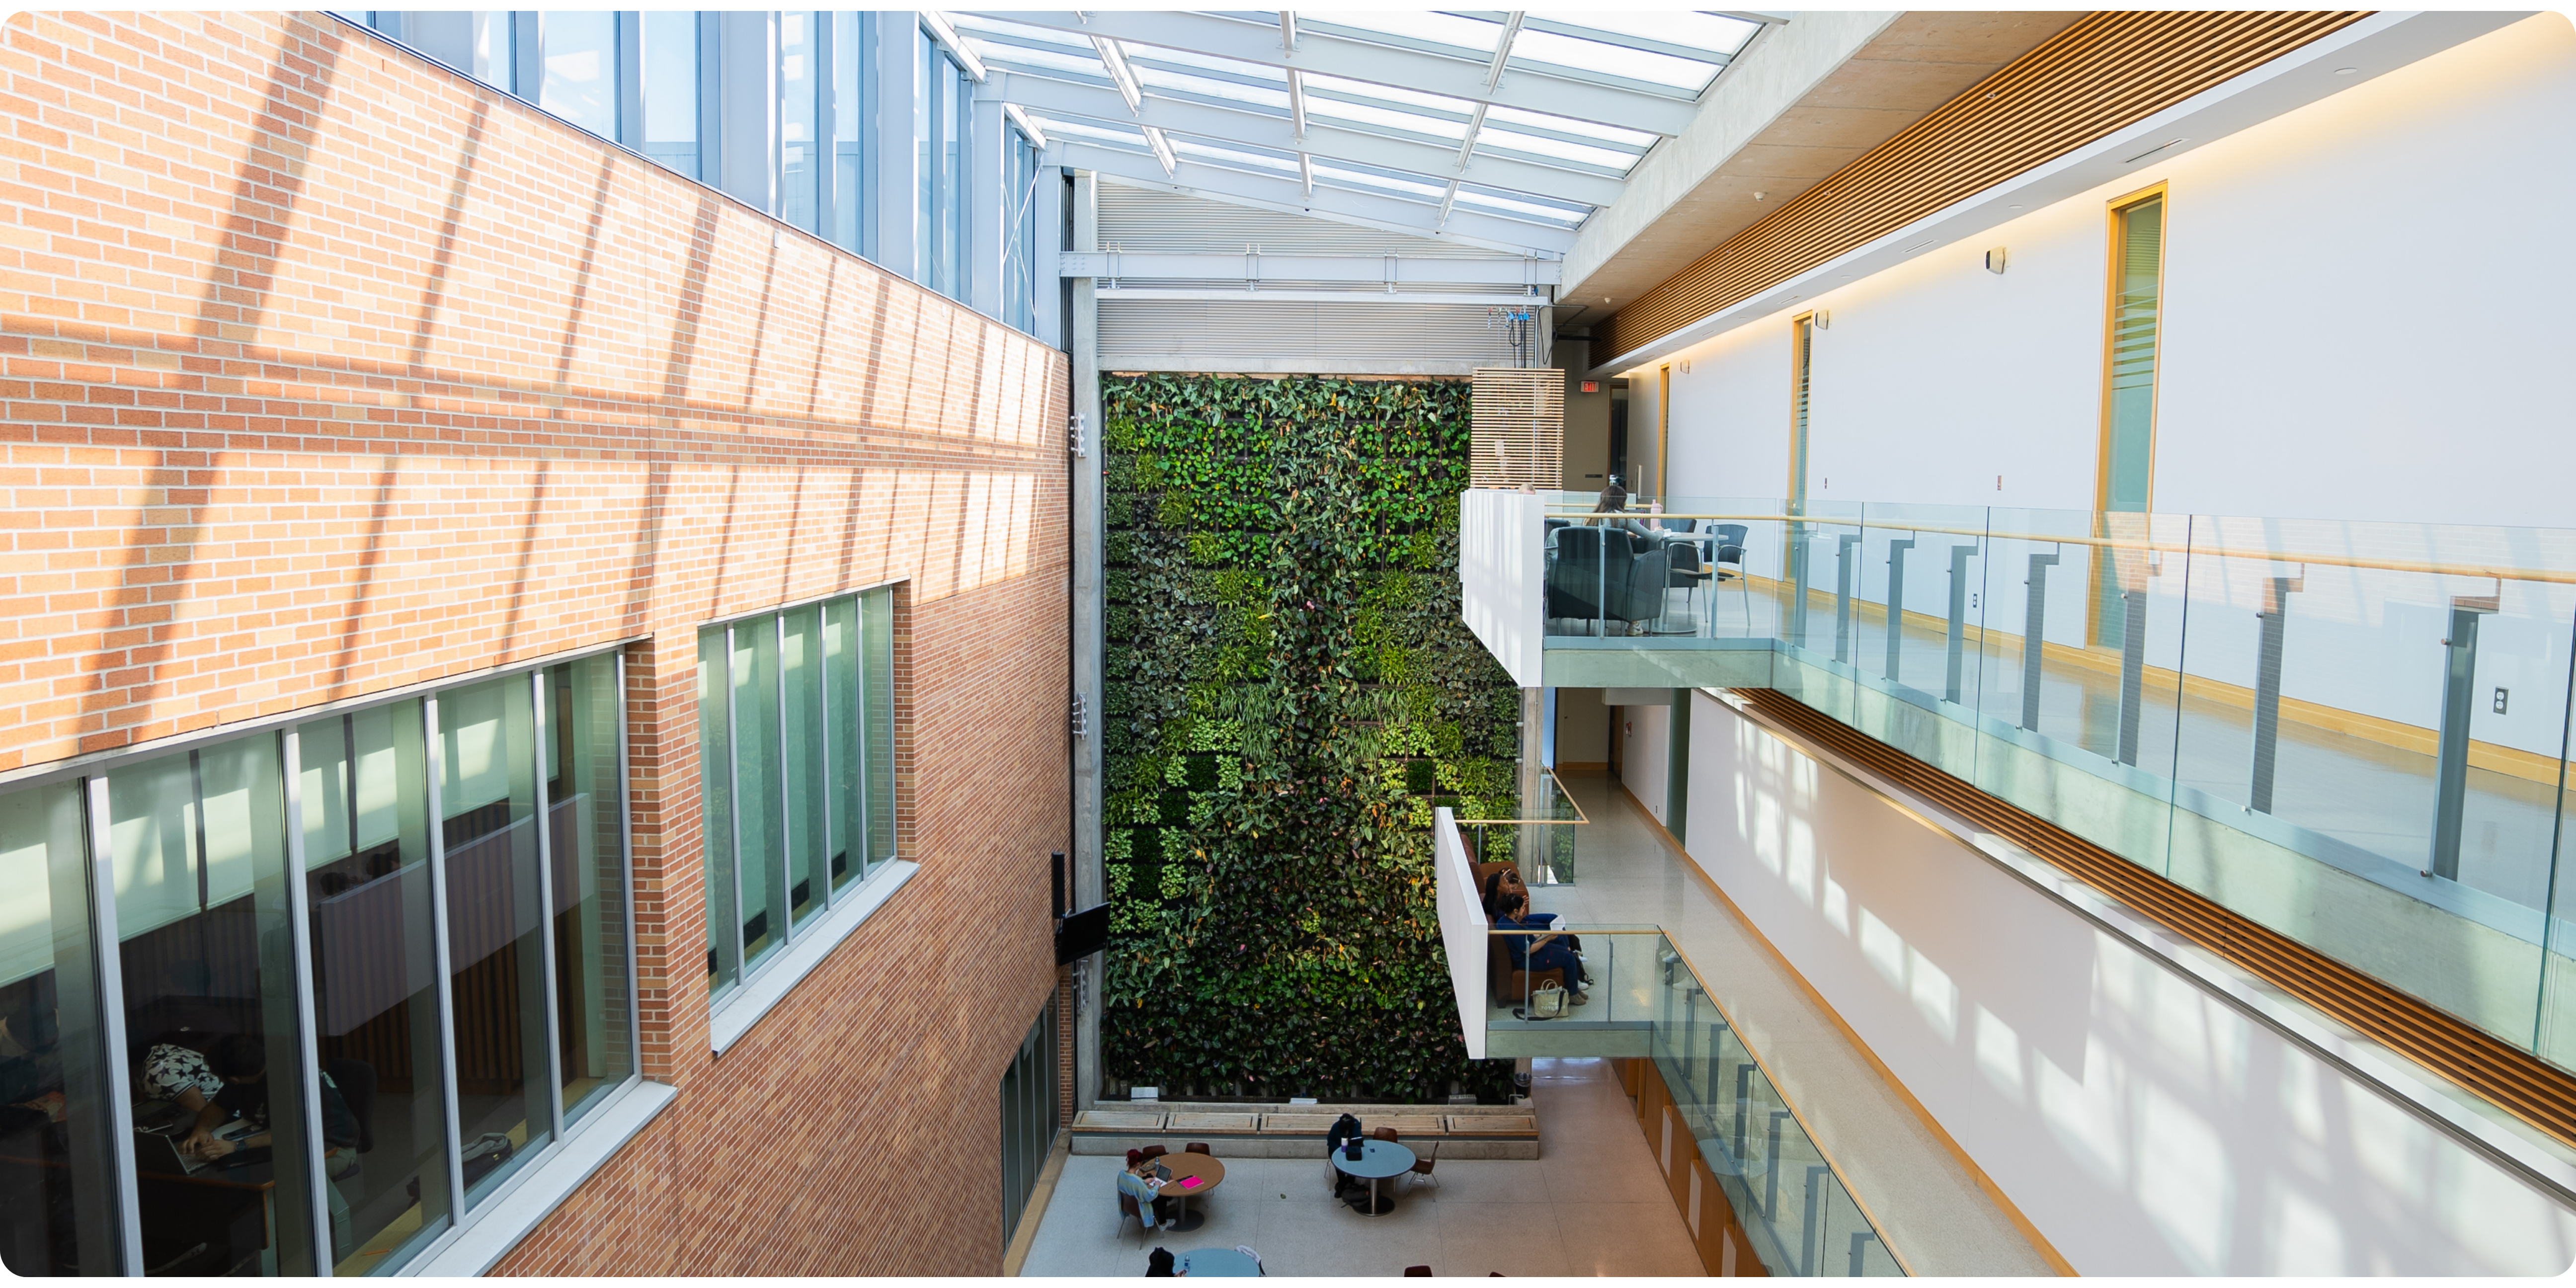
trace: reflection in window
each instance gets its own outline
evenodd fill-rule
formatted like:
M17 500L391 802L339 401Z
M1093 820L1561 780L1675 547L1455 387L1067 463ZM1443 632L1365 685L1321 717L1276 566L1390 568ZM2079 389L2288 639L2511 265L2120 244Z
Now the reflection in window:
M633 1072L633 1002L625 968L628 950L621 731L623 703L615 657L596 657L549 669L546 676L549 695L547 797L553 820L550 830L560 1075L565 1122L576 1121Z
M938 101L938 70L946 62L926 33L915 31L910 42L915 53L913 119L913 136L916 153L916 238L913 279L939 290L933 280L937 245L936 226L938 209L939 145L935 105Z
M534 716L529 676L515 676L442 693L436 698L440 809L445 863L453 1044L460 1142L469 1206L552 1134L551 1090L541 1070L549 1039L542 929Z
M154 1275L314 1274L315 1227L297 1011L278 738L268 733L117 769L107 776L108 838L115 892L135 1140L137 1198L146 1270ZM326 1168L355 1164L356 1130L345 1102L325 1094ZM330 1189L332 1216L345 1219L345 1199Z
M805 231L817 231L817 200L821 169L818 152L817 111L820 82L818 13L811 11L783 11L777 16L778 48L780 219Z
M700 634L699 735L707 900L708 968L712 995L721 997L857 880L894 855L891 590L880 590L705 628Z
M698 14L684 11L648 11L641 13L641 97L643 109L643 150L649 158L687 177L700 179Z
M832 77L831 181L834 194L829 239L853 252L874 258L878 253L872 239L874 221L865 201L865 132L868 58L869 16L855 11L833 12L831 29Z
M15 1276L120 1274L120 1246L108 1150L112 1144L90 920L85 813L78 784L57 784L0 794L0 1264Z
M349 1207L346 1218L335 1218L335 1275L369 1274L394 1268L450 1224L450 1199L430 856L426 745L422 703L416 700L309 721L298 727L299 796L309 909L315 1026L322 1074L332 1080L357 1119L356 1166L334 1172L333 1183Z
M540 17L542 79L537 102L541 108L596 134L613 139L617 134L617 13L610 11L545 11Z

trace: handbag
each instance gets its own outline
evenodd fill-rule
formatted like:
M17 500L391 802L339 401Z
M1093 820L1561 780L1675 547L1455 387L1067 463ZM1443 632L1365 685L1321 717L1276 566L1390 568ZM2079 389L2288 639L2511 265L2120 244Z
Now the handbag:
M1540 986L1530 994L1527 1019L1551 1019L1560 1018L1565 1014L1568 1004L1568 991L1560 984L1552 982Z

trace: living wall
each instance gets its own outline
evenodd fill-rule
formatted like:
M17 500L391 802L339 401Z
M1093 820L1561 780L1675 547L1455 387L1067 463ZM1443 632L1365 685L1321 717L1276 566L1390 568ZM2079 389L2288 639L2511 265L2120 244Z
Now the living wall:
M1166 1094L1436 1100L1463 1089L1491 1099L1508 1089L1510 1064L1466 1059L1433 906L1430 809L1452 803L1467 817L1512 817L1518 690L1459 621L1457 501L1468 480L1470 397L1467 382L1145 375L1103 378L1107 519L1104 857L1113 918L1104 982L1104 1073L1114 1083L1158 1085Z

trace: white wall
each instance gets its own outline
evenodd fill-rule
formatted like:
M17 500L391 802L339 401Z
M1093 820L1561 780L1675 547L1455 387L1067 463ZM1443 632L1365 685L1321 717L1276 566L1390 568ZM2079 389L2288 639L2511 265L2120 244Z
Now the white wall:
M1607 762L1613 709L1603 705L1601 689L1558 688L1555 764L1604 766Z
M1675 356L1672 496L1780 496L1786 487L1790 317L1821 305L1833 320L1815 341L1811 498L2079 509L2093 505L2101 391L2107 201L2161 181L2169 185L2166 284L2154 502L2158 511L2545 526L2570 524L2563 481L2576 466L2576 436L2566 433L2563 368L2576 345L2576 240L2565 235L2576 180L2576 33L2565 16L2544 13L2022 217L1986 235L1832 289ZM1632 370L1633 427L1655 425L1655 371ZM1983 250L2008 247L2009 272L1985 272Z
M1948 836L1935 832L1704 695L1693 695L1689 853L2063 1257L2083 1274L2560 1274L2576 1255L2576 1216L2127 941L2107 933Z
M1671 706L1623 706L1612 710L1618 736L1623 739L1621 780L1630 794L1661 823L1668 823L1666 816Z
M1541 495L1475 487L1461 493L1461 618L1520 688L1540 687L1543 620L1543 523L1546 499Z

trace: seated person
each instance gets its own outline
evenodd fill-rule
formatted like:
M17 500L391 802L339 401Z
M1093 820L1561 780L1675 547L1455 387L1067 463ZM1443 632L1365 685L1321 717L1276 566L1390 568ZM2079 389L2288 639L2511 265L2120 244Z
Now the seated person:
M1513 966L1533 973L1557 968L1568 983L1572 1002L1580 1006L1589 1000L1581 985L1584 981L1582 959L1565 940L1571 937L1557 934L1509 935L1507 943ZM1503 914L1494 924L1500 930L1538 930L1553 922L1541 923L1527 918L1525 895L1506 895L1502 897Z
M1527 911L1528 892L1516 869L1506 867L1489 875L1485 881L1483 903L1489 920L1498 926L1504 916L1507 901L1520 900L1522 925L1529 928L1552 929L1562 921L1561 914ZM1563 937L1564 944L1580 962L1583 949L1578 936L1567 932ZM1588 985L1593 981L1587 967L1580 976L1581 983ZM1569 980L1577 978L1569 974Z
M1176 1277L1174 1267L1176 1258L1164 1247L1155 1247L1149 1256L1149 1262L1145 1277Z
M1361 1121L1352 1114L1342 1113L1327 1133L1328 1164L1332 1157L1339 1154L1348 1141L1365 1136ZM1334 1197L1343 1197L1355 1185L1365 1190L1365 1184L1334 1166L1331 1170Z
M1179 1199L1163 1199L1156 1197L1161 1182L1155 1178L1156 1160L1134 1151L1127 1169L1119 1174L1116 1183L1120 1192L1135 1197L1142 1222L1147 1229L1155 1228L1160 1222L1176 1219Z
M155 1044L147 1051L137 1089L145 1098L172 1101L197 1116L191 1130L178 1146L184 1154L208 1160L223 1158L239 1148L257 1148L271 1145L264 1045L257 1036L229 1033L217 1039L205 1054L171 1043ZM320 1076L326 1148L326 1167L336 1179L354 1167L358 1129L355 1117L327 1075ZM253 1133L237 1141L215 1137L214 1131L236 1115L253 1125Z

